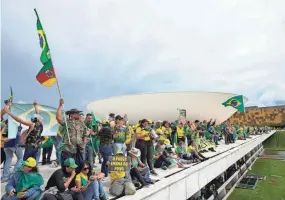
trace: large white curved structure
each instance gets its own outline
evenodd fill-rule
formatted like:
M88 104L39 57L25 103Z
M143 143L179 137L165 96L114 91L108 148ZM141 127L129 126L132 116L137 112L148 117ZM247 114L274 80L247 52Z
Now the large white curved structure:
M109 113L113 113L122 115L127 114L130 122L135 123L144 118L153 120L154 121L161 120L176 121L179 115L179 109L186 109L186 118L192 121L197 119L202 120L217 119L217 123L220 123L224 121L237 111L235 109L229 106L230 107L225 107L221 104L228 99L236 95L237 94L209 92L170 92L166 93L152 93L129 95L119 96L101 100L94 101L87 104L87 109L94 112L94 114L102 119L106 119ZM244 104L249 100L244 96Z

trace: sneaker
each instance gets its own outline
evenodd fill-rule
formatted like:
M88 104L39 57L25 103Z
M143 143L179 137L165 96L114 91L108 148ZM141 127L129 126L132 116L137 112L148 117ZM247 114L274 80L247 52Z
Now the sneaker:
M152 170L149 172L153 175L157 176L158 174L153 170Z
M51 167L55 168L59 166L58 165L56 161L52 161L51 163Z
M168 169L166 168L168 167L164 166L162 167L161 168L161 169L166 170Z
M108 200L109 198L105 192L101 197L100 195L100 200Z

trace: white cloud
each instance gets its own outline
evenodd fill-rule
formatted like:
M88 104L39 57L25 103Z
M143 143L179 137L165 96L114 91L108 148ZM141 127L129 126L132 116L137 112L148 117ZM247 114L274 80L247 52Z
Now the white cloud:
M58 1L54 0L46 1L17 1L17 8L14 0L3 2L3 22L2 29L8 33L11 40L15 41L19 48L29 53L37 62L40 52L35 27L35 18L32 8L37 7L44 27L47 33L58 77L66 77L71 81L75 79L92 86L94 93L103 90L114 90L113 94L121 94L127 91L147 92L147 90L164 91L168 89L173 90L195 90L229 92L243 94L250 98L251 102L258 104L262 101L285 100L285 59L285 1L281 0L271 1L246 0L236 1L221 0L217 1L180 1L160 0L134 1L130 0L116 1L107 0L101 1L87 0L83 1L67 0Z

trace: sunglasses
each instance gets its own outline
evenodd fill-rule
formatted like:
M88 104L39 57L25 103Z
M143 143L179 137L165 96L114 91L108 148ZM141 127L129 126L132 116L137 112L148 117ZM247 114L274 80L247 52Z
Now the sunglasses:
M85 170L89 170L89 167L84 167L86 168L82 168Z

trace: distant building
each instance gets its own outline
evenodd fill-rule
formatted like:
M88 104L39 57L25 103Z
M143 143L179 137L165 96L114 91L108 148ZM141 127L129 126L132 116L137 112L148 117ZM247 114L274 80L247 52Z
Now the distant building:
M136 124L140 120L144 118L154 121L162 120L166 120L173 122L183 115L186 119L191 121L198 120L205 120L216 119L216 123L218 124L228 119L232 114L236 112L236 109L230 106L226 107L221 104L237 94L213 92L196 92L187 91L183 92L171 92L151 93L127 95L120 96L94 101L87 104L87 109L94 112L95 115L102 119L107 119L110 113L122 115L127 114L130 124ZM245 104L248 100L244 95Z
M260 107L255 106L247 107L246 108L246 112L244 113L237 112L226 121L232 124L249 125L259 125L284 126L285 124L285 105L281 105L283 106Z

